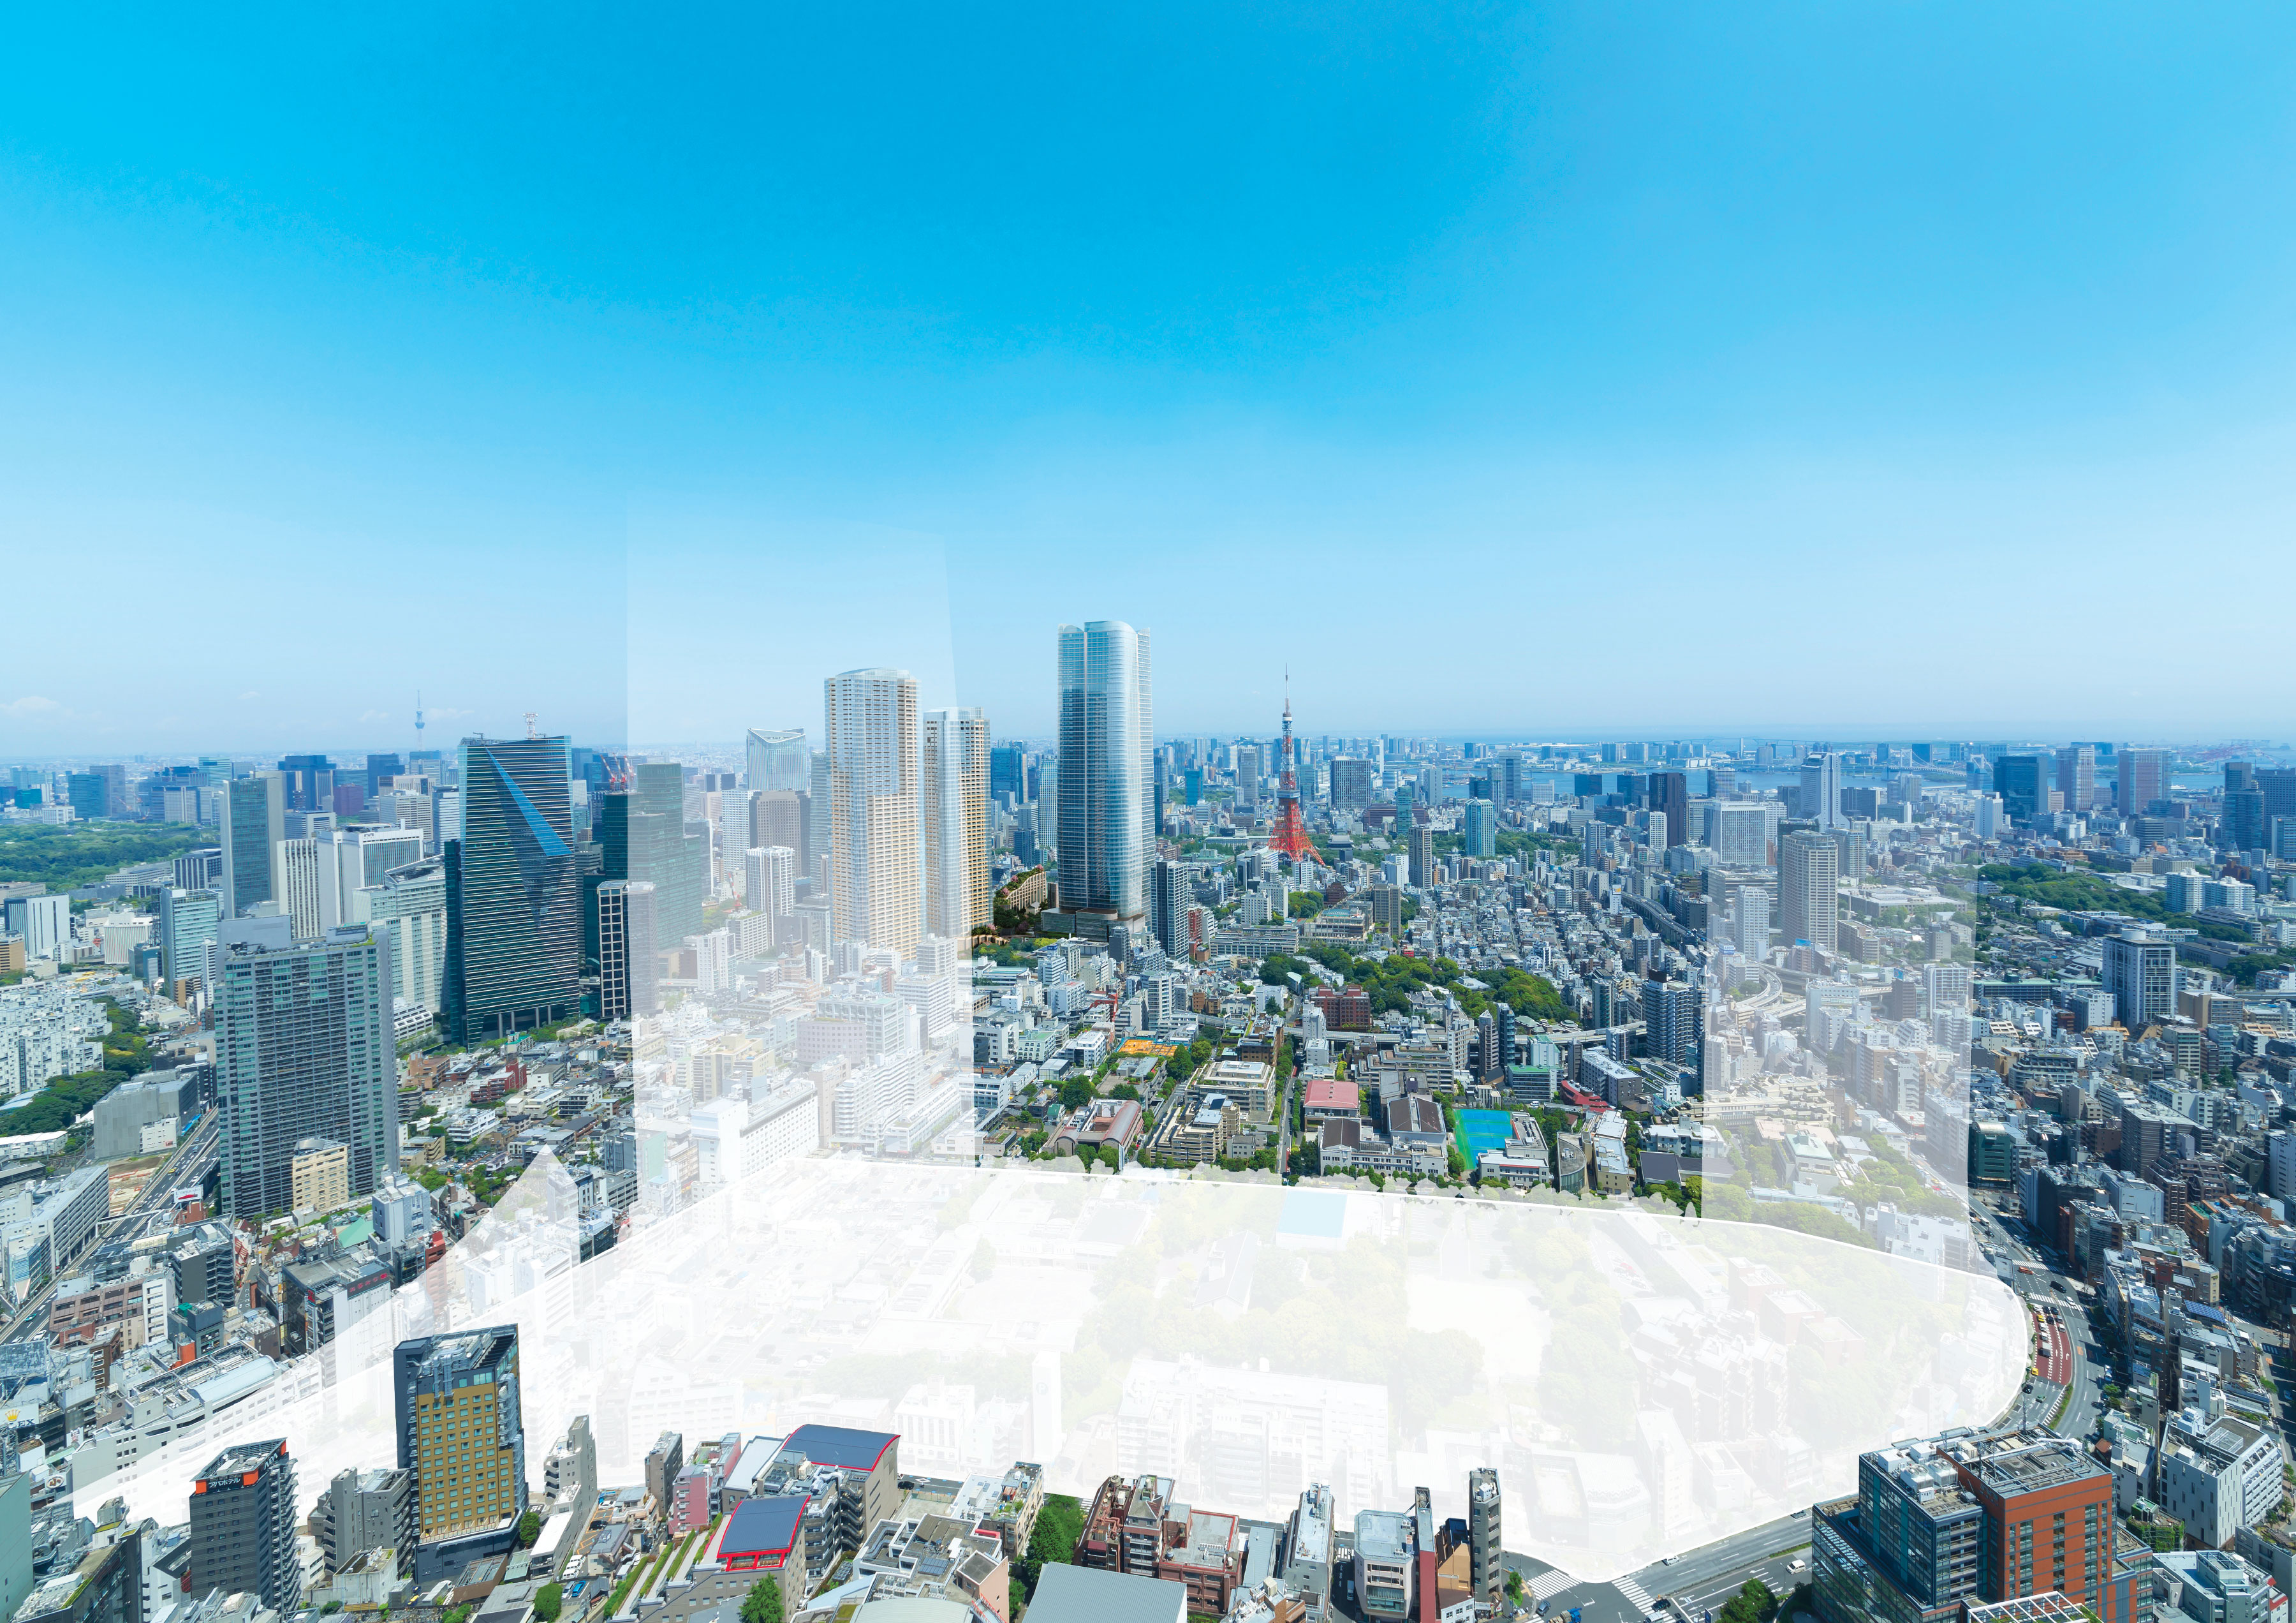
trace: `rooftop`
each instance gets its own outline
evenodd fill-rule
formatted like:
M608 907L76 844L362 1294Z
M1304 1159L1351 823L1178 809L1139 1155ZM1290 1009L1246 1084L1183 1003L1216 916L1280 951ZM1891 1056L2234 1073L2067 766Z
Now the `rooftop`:
M220 1480L259 1471L273 1458L287 1454L287 1445L284 1439L275 1438L234 1446L219 1453L200 1474L193 1491L204 1492L209 1480Z
M745 1499L735 1510L718 1545L718 1557L730 1561L737 1557L767 1557L784 1555L794 1546L808 1495L800 1495Z
M1369 1561L1396 1563L1406 1561L1413 1553L1413 1517L1402 1512L1367 1511L1357 1513L1356 1520L1356 1547L1359 1556Z
M1028 1613L1034 1623L1184 1623L1188 1591L1183 1583L1054 1562L1045 1566Z
M898 1441L898 1435L831 1426L808 1425L795 1429L783 1442L783 1453L800 1454L808 1461L849 1470L871 1470Z

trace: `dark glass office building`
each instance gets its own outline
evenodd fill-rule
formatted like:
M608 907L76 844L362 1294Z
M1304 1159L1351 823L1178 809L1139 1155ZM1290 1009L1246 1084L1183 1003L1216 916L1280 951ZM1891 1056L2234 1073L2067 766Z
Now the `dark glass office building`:
M608 793L600 803L597 837L603 852L603 879L648 883L655 886L655 940L667 949L701 931L709 886L708 838L687 836L685 819L683 768L676 762L646 762L631 768L628 790Z
M446 844L449 936L444 992L448 1034L456 1042L480 1042L569 1018L578 1011L582 941L578 867L571 824L569 741L561 737L513 740L465 739L461 746L463 837Z
M2041 758L2036 754L2013 754L2002 756L1994 762L1994 791L2000 796L2005 814L2015 821L2029 821L2046 808Z

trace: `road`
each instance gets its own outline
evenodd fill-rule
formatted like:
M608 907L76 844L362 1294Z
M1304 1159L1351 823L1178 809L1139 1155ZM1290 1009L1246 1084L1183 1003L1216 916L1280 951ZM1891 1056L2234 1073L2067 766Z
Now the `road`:
M1695 1620L1720 1606L1757 1576L1782 1595L1807 1578L1808 1516L1806 1510L1737 1533L1611 1582L1571 1583L1564 1573L1528 1558L1508 1555L1508 1564L1524 1572L1527 1593L1537 1600L1551 1623L1578 1610L1581 1623L1639 1623L1665 1600L1675 1600Z
M1297 1065L1295 1060L1293 1075L1284 1081L1279 1113L1279 1135L1275 1166L1280 1178L1288 1173L1288 1144L1292 1114L1292 1092L1297 1083Z
M150 1179L127 1211L97 1225L98 1239L83 1257L102 1245L121 1238L132 1241L152 1232L156 1220L172 1220L173 1195L177 1188L201 1182L215 1159L219 1133L220 1112L210 1110ZM57 1282L53 1277L0 1326L0 1342L14 1342L45 1337L46 1309Z
M2038 1361L2039 1372L2004 1423L2050 1426L2060 1397L2069 1387L2071 1395L2052 1429L2076 1440L2091 1436L2103 1410L2102 1388L2111 1380L2110 1363L2104 1358L2089 1315L2088 1300L2025 1235L2021 1223L2012 1224L1981 1199L1972 1202L1972 1227L2000 1278L2029 1303L2051 1315L2062 1328L2062 1341L2052 1339L2052 1350L2062 1355Z

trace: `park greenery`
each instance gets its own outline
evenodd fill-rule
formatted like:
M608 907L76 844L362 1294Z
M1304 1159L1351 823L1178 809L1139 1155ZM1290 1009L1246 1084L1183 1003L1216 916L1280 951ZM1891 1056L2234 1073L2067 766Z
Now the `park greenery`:
M1430 960L1398 952L1377 960L1353 956L1337 943L1311 943L1301 952L1367 992L1374 1014L1407 1011L1414 993L1426 988L1449 991L1469 1018L1476 1018L1503 1001L1525 1017L1555 1020L1569 1018L1569 1011L1550 981L1518 969L1502 969L1481 991L1461 984L1468 978L1458 962L1447 957ZM1279 954L1263 962L1261 979L1268 980L1267 964L1280 962L1287 970L1306 967Z
M2160 893L2124 889L2094 875L2068 873L2039 864L1994 864L1980 869L1978 877L1999 886L2000 893L2026 902L2071 912L2119 912L2168 927L2189 928L2207 938L2229 942L2249 942L2251 935L2236 926L2171 911Z
M2092 875L2061 871L2040 864L1994 864L1978 869L1978 877L1999 886L1999 894L2069 912L2118 912L2167 927L2189 929L2203 938L2230 943L2252 943L2251 933L2237 924L2171 911L2160 893L2126 889ZM2296 966L2296 955L2259 951L2232 955L2226 970L2240 986L2253 985L2259 974ZM1993 910L2000 903L1988 897Z
M1576 858L1582 844L1575 837L1526 830L1496 829L1494 842L1496 855L1501 858L1513 857L1529 862L1538 851L1545 851L1560 859ZM1437 855L1456 854L1464 848L1464 833L1437 833L1432 839Z
M0 827L0 883L36 882L45 884L51 894L62 894L99 882L122 867L172 860L194 848L217 843L217 830L201 825L122 823L99 820L62 825L26 824Z

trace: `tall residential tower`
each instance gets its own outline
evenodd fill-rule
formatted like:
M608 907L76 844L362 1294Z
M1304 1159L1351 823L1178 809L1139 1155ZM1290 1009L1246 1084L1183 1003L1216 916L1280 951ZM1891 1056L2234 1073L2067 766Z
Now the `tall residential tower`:
M1150 634L1118 620L1061 626L1058 634L1058 700L1061 777L1058 815L1059 910L1063 916L1094 916L1101 925L1144 920L1149 902L1149 869L1155 853Z

